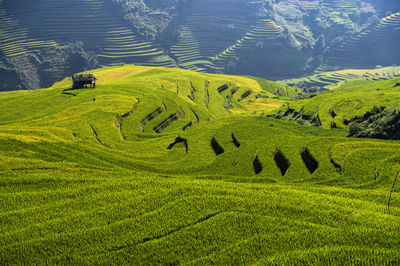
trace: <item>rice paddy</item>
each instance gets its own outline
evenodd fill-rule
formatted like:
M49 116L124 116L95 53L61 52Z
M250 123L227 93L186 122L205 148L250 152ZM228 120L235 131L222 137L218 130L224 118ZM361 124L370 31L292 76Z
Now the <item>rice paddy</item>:
M337 119L361 113L373 104L395 105L399 94L398 79L383 81L354 81L311 99L294 101L295 88L255 78L201 73L178 69L143 67L127 65L89 71L97 77L96 89L71 90L71 79L67 78L47 89L0 93L0 115L0 261L4 264L317 264L398 264L400 259L398 241L400 205L395 177L400 168L400 141L346 138L347 130L345 125L335 129L326 128L325 110L332 120L333 109ZM312 113L317 107L323 127L312 127L265 117L288 103L291 109L303 106L304 113ZM274 92L282 87L293 93L280 96Z
M400 76L400 66L394 66L390 67L384 67L373 69L348 69L336 71L324 72L319 73L312 76L301 78L295 79L291 79L280 81L290 86L295 86L303 88L309 88L316 87L319 89L333 89L340 86L349 81L360 80L375 80L373 81L393 79Z

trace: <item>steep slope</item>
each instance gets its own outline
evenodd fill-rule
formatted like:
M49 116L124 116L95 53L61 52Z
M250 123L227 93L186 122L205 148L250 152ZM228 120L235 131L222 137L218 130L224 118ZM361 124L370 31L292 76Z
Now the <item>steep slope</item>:
M340 45L332 49L328 52L324 62L326 66L322 66L323 71L327 68L337 70L337 69L352 68L361 68L365 67L369 68L378 65L390 66L395 62L399 62L400 58L396 48L393 44L397 42L400 38L400 34L399 30L400 26L400 12L398 12L385 17L384 17L373 24L365 28L361 31L348 38L343 40Z
M115 58L114 62L122 57L124 62L136 62L138 63L152 61L155 56L163 54L160 48L153 44L145 41L139 35L128 28L121 19L111 12L113 7L110 3L103 1L93 1L87 0L83 1L69 0L64 3L55 2L55 1L42 0L33 4L22 4L22 2L16 1L8 2L3 4L4 8L17 17L19 21L25 28L29 28L27 34L39 40L50 38L59 43L63 44L67 42L82 41L86 50L94 50L99 57L100 63L107 64L107 58ZM18 40L19 47L14 44L14 49L26 49L32 51L27 42L27 36L21 35ZM22 54L22 50L16 50L11 54L6 52L6 56L10 56ZM26 17L27 13L31 14ZM8 52L4 48L3 51Z
M118 15L113 13L115 7L108 1L86 1L69 0L62 2L44 0L28 3L18 1L0 1L0 17L2 21L0 28L2 39L0 43L0 53L9 68L14 68L16 73L21 73L19 87L31 89L49 85L65 76L80 71L102 65L134 62L139 64L145 62L149 65L156 66L174 66L173 62L169 57L164 55L160 45L145 41L138 33L134 33ZM65 46L79 41L82 57L79 62L74 54L68 51L59 53ZM47 68L50 63L53 67L52 71L42 71ZM96 56L96 59L86 58L86 52L92 57ZM12 86L6 90L13 90ZM36 80L30 81L33 76Z
M371 68L378 65L389 66L398 64L399 54L396 44L400 38L398 18L399 6L395 2L387 0L378 3L371 1L347 0L335 1L329 0L309 1L289 0L275 1L269 0L257 1L237 0L233 1L219 0L173 0L167 1L135 0L119 1L68 0L61 2L43 0L27 3L23 0L7 1L2 0L0 4L0 65L6 82L2 87L10 89L25 88L31 89L46 86L66 75L103 65L118 65L122 63L132 63L149 66L179 67L204 72L250 75L279 80L346 68ZM81 51L72 53L67 50L59 53L64 47L79 43ZM17 76L17 82L6 77L11 72ZM42 71L48 65L52 65L53 71ZM74 60L78 53L80 60Z

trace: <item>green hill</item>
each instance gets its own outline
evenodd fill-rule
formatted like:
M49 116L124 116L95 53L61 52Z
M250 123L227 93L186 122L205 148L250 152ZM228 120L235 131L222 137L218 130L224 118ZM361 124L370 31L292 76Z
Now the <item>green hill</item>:
M289 101L287 107L280 110L280 114L287 113L284 116L291 120L297 116L309 117L318 116L321 126L325 128L330 128L333 123L338 127L343 128L347 128L349 122L356 117L361 117L368 112L372 110L375 106L389 108L398 108L399 97L398 86L400 78L379 81L363 80L359 80L349 81L330 90L315 95L312 98L298 101Z
M96 89L72 90L70 77L48 88L34 91L3 92L0 96L0 127L0 261L4 264L270 264L397 264L400 260L398 237L400 202L395 181L400 157L400 141L346 138L347 128L312 127L266 117L281 108L304 105L308 112L317 103L315 99L326 97L333 103L353 99L366 99L353 107L333 108L340 118L347 113L355 114L369 108L370 100L385 94L381 104L394 105L400 92L396 80L349 83L331 92L306 100L290 100L296 89L257 78L199 73L178 69L142 67L128 65L89 71L97 77ZM274 93L284 88L289 92L281 97ZM388 211L389 192L394 184L393 190Z

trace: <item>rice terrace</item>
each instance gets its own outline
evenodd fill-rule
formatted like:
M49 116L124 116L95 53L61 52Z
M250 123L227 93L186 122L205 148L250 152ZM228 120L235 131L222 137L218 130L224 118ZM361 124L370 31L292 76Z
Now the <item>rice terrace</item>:
M36 4L0 0L0 174L0 265L369 265L400 265L400 73L398 48L400 17L400 6L396 1L320 0L301 1L293 0L232 1L218 0L135 1L67 0L62 6L56 1L38 0Z

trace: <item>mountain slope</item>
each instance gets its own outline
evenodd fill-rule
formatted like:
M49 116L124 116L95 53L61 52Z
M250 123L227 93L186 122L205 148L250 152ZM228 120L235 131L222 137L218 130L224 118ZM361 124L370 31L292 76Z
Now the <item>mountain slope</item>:
M62 2L40 0L30 4L22 0L4 1L0 2L0 69L5 81L2 90L27 89L45 87L64 76L103 65L118 65L122 63L132 63L140 65L184 68L204 72L250 75L277 80L348 68L371 68L378 65L389 66L398 64L399 52L396 45L399 39L399 5L392 1L369 1L347 0L340 1L322 0L305 1L291 0L274 1L270 0L257 1L237 0L233 1L177 0L166 1L136 0L118 1L67 0ZM79 52L56 52L71 44L80 45ZM17 80L6 78L9 71L17 75Z
M393 67L378 68L372 69L347 69L336 71L326 72L322 72L314 75L301 78L297 79L291 79L280 81L283 83L287 84L291 86L296 86L305 89L331 89L339 86L348 81L359 80L381 80L392 79L400 76L400 67L391 66Z

